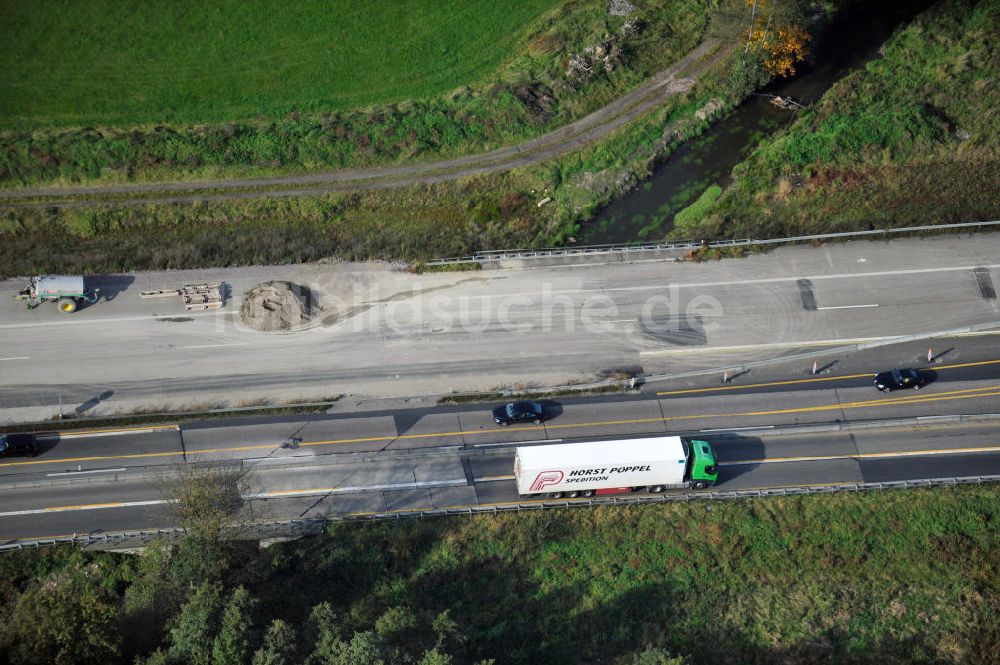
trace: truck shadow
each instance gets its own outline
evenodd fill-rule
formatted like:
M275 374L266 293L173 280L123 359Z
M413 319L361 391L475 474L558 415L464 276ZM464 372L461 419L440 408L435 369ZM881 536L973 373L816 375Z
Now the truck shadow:
M98 275L87 278L86 282L88 289L100 289L98 296L97 302L108 302L112 301L121 294L128 290L135 281L135 277L128 275L107 274L105 275Z
M738 433L721 433L713 435L696 435L691 437L708 441L712 445L719 466L717 483L713 488L721 490L740 489L738 479L758 468L765 457L765 446L762 440L756 436L750 436Z

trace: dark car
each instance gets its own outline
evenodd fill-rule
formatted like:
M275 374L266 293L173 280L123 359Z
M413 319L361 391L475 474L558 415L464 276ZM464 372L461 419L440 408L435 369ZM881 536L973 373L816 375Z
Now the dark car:
M12 455L18 455L35 456L39 452L35 436L32 434L10 434L0 436L0 457L4 457Z
M900 389L919 389L925 384L919 372L913 369L892 369L894 370L879 373L875 377L874 384L877 389L883 392L888 392Z
M495 422L501 426L505 426L515 422L532 422L539 425L544 419L544 409L541 403L530 401L523 401L521 402L512 402L495 408L492 412Z

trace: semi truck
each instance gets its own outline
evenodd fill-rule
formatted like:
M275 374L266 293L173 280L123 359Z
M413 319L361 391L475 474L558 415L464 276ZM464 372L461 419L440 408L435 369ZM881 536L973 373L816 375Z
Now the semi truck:
M86 290L83 276L48 275L48 276L32 276L25 287L14 298L26 300L28 309L34 309L44 302L55 301L61 311L68 313L75 312L80 304L96 302L100 289Z
M700 440L688 440L675 435L662 437L517 447L515 454L514 473L519 494L524 497L570 498L641 491L656 493L678 488L704 489L715 484L717 477L717 463L711 444Z

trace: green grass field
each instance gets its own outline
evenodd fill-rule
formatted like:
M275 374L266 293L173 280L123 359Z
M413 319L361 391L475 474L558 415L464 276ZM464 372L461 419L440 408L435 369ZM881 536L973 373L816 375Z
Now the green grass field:
M195 123L237 119L290 111L335 110L440 94L494 71L519 48L526 28L562 0L519 0L515 5L487 0L440 0L433 2L352 2L348 0L301 0L293 3L270 0L190 0L135 2L115 0L4 0L0 5L0 127L96 124L124 125L167 122Z
M262 1L156 2L125 4L102 0L91 3L3 0L0 13L0 186L215 178L299 172L441 158L479 152L517 143L583 116L614 99L687 53L705 36L712 0L648 0L627 17L610 14L605 0L522 0L515 4L447 0L365 4L311 0L289 6ZM566 61L573 55L613 42L616 60L581 77L567 73Z

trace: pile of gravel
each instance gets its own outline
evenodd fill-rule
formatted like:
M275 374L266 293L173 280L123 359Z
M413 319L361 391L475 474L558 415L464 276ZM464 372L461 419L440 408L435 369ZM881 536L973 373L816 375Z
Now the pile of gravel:
M255 330L268 332L293 330L308 324L319 311L318 303L309 289L303 286L283 281L272 281L262 283L244 293L241 309L242 322Z

